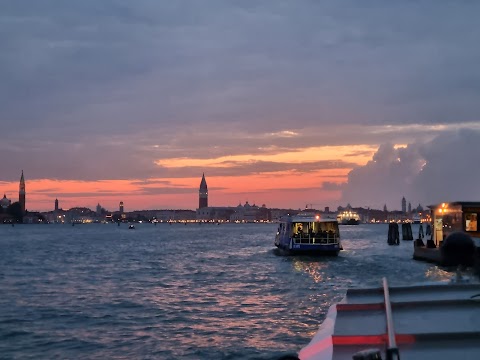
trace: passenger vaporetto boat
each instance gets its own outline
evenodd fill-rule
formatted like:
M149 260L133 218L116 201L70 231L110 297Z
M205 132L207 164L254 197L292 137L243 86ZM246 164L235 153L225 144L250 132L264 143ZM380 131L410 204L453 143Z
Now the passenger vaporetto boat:
M306 214L299 214L294 216L288 216L283 218L279 226L275 239L275 246L287 254L331 255L337 255L342 248L340 240L340 235L337 220L324 215Z

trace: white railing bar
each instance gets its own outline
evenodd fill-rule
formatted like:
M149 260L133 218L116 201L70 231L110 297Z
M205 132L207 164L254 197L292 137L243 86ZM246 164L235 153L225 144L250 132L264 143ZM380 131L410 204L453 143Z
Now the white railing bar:
M391 305L389 290L388 283L385 276L383 279L383 284L384 300L387 330L388 341L387 354L387 360L396 359L400 359L396 343Z

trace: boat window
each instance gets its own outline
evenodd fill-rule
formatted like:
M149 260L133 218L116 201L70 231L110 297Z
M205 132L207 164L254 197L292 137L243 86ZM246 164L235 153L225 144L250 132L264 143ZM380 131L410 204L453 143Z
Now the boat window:
M477 213L465 213L465 227L466 231L478 231L477 228Z
M443 213L442 218L443 226L445 231L445 235L448 236L449 233L457 231L463 231L464 224L463 217L462 208L458 206L450 206L447 211Z
M331 222L327 222L322 224L323 231L332 232L336 232L336 223Z
M293 230L294 234L299 234L303 233L303 223L295 223L294 228Z

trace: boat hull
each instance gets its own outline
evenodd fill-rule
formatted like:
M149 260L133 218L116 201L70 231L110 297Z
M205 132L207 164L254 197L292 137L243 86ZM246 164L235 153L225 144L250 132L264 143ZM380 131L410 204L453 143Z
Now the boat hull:
M290 255L304 255L321 256L325 255L330 256L337 256L341 249L341 246L338 244L320 245L300 244L293 244L290 248L290 244L286 245L284 244L280 244L276 246L285 254Z
M344 225L359 225L360 221L355 219L350 219L348 220L342 220L341 224Z

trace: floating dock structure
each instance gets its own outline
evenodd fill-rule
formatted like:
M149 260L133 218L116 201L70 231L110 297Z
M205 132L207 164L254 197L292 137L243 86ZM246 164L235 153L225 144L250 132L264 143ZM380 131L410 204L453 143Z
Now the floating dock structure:
M413 259L425 261L434 263L439 265L446 266L446 264L443 258L439 248L428 248L424 246L416 246L415 244L414 249Z
M430 235L425 244L419 234L419 239L414 241L414 247L413 258L416 260L421 260L435 263L442 266L451 266L456 265L454 250L452 248L465 247L464 254L471 257L472 261L472 265L480 267L480 230L477 225L477 219L480 214L480 202L454 202L428 206L431 212L432 224L432 232L427 225L427 237Z

